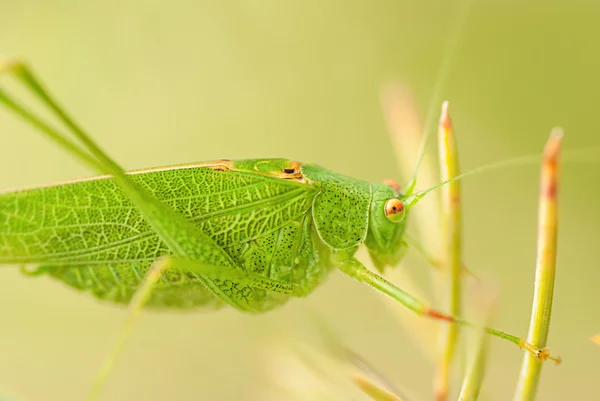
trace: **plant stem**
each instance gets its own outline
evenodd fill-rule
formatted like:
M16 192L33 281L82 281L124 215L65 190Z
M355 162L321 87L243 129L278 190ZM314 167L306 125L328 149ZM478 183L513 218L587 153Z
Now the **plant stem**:
M473 345L471 355L468 363L467 372L462 385L458 401L475 401L479 398L486 368L487 358L487 346L489 338L484 331L480 331L473 340ZM476 287L477 293L477 297L475 297L475 303L478 314L482 314L481 321L485 327L489 324L494 306L496 297L490 289L478 282Z
M445 292L445 309L451 316L459 316L461 307L461 272L462 268L461 243L461 222L460 187L459 181L453 181L442 188L442 226L443 246L442 251L445 268L441 273L448 279L444 281L448 286ZM455 353L459 332L458 325L451 324L440 327L439 337L439 357L434 386L437 401L447 400L448 396L451 364ZM455 138L450 117L448 111L448 102L443 103L438 133L441 181L445 181L460 174Z
M538 221L538 238L534 296L527 342L541 348L546 346L550 323L555 275L557 244L557 224L558 206L557 195L560 145L562 136L562 130L554 128L545 147L541 170ZM535 399L537 392L542 363L539 359L527 351L524 357L514 399L516 401L531 401Z
M420 144L423 139L423 131L421 121L413 94L405 87L397 84L388 86L380 93L381 101L390 138L393 145L396 160L402 177L411 177L414 173L413 169L417 162ZM410 230L415 233L420 245L431 253L437 255L441 245L439 221L440 208L438 198L433 196L422 200L419 207L411 210L410 222ZM384 302L393 312L393 316L397 317L409 335L426 357L432 360L435 356L436 331L438 324L430 320L421 318L405 308L398 308L397 302L383 295ZM437 172L437 160L430 152L425 153L418 176L419 187L429 188L440 182ZM385 275L390 281L401 283L408 291L422 299L427 299L423 290L417 286L410 272L405 269L392 269ZM407 189L401 188L402 192Z
M364 376L360 375L354 375L352 378L353 382L365 393L369 395L373 400L378 401L404 401L400 397L385 389L379 386L372 381L368 378Z

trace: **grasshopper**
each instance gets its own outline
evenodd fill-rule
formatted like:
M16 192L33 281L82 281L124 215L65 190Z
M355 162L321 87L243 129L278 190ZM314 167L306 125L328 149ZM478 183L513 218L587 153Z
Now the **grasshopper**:
M96 382L94 394L98 391L132 326L134 318L143 307L181 309L232 307L246 313L262 313L281 306L291 298L308 296L335 269L388 295L420 315L462 325L471 323L432 308L366 267L354 256L359 247L365 245L379 273L398 264L406 250L405 229L410 210L429 190L414 192L411 186L403 193L395 183L371 183L342 175L316 165L281 159L223 160L126 172L97 145L48 92L29 67L19 62L3 62L0 70L14 77L37 97L78 142L73 140L22 105L4 89L0 88L0 103L97 172L100 176L53 185L0 192L0 264L37 265L29 274L47 275L100 299L130 306L130 317L114 350ZM510 341L544 359L552 358L546 349L538 349L517 336L486 327L487 333Z

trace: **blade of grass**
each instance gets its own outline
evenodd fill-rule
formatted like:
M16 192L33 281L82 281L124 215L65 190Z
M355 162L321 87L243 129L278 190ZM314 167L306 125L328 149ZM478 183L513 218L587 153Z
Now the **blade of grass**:
M441 188L442 195L442 232L443 244L442 255L444 267L440 272L443 278L443 284L447 287L444 292L445 296L443 309L452 316L459 316L461 312L461 272L462 268L461 245L461 220L460 187L459 181L454 181ZM451 366L456 350L459 333L459 325L450 324L441 326L439 333L438 363L434 380L434 388L436 400L443 401L448 399ZM448 109L448 102L443 102L438 134L441 181L445 181L460 174L456 142L451 120Z
M413 94L406 87L399 85L390 85L383 90L380 96L389 135L393 145L395 157L402 177L411 177L419 155L419 150L423 141L423 130L420 117ZM439 253L440 245L439 224L439 198L434 196L428 199L424 199L419 208L411 209L411 219L414 223L414 230L418 233L418 237L424 248L434 255ZM434 159L430 152L425 152L418 175L419 186L425 188L434 187L439 181Z
M552 132L544 150L544 155L541 170L538 221L538 238L534 297L527 341L535 346L542 348L546 346L550 323L555 277L557 244L558 199L557 201L559 158L562 130L555 128ZM537 358L530 353L526 352L523 361L514 399L516 401L531 401L535 399L537 392L542 365L541 361L548 357L543 353Z
M403 401L403 399L396 395L382 388L376 384L371 381L368 377L361 375L357 374L352 377L353 382L366 394L370 396L373 400L378 401Z
M358 373L353 378L354 383L359 385L360 388L365 391L357 381L361 381L356 377L362 377L362 382L369 381L374 386L383 391L383 394L388 394L388 397L397 397L391 399L406 400L406 396L384 376L380 372L376 371L374 367L366 362L362 357L348 349L346 351L346 359L357 369Z
M487 358L487 346L489 338L484 331L474 332L475 336L471 342L473 346L469 349L471 351L469 356L467 370L460 392L458 401L475 401L479 398L486 368ZM476 293L474 298L475 302L468 304L474 304L477 313L482 326L486 326L490 323L497 296L497 292L486 283L476 282L475 287Z
M482 332L477 340L471 361L469 363L468 369L460 391L458 401L476 401L479 397L481 386L483 381L487 359L487 344L489 337Z
M334 333L324 326L319 318L317 325L322 331L324 342L320 344L285 340L274 344L271 340L268 344L268 351L264 353L269 371L269 376L276 379L273 384L275 400L283 399L291 401L325 400L388 401L408 401L396 386L392 386L388 380L367 363L355 352L347 348ZM284 398L275 393L286 393Z
M406 87L397 84L388 86L382 90L380 97L390 138L394 148L395 157L403 177L410 177L417 162L418 154L423 134L421 121L414 97ZM420 207L411 211L410 228L417 232L420 244L434 254L439 254L440 243L439 216L440 211L438 197L434 196L428 199L424 199ZM386 296L382 296L383 304L388 305L410 336L428 358L433 358L437 326L435 322L426 319L422 319L404 308L398 308L397 303ZM385 275L390 281L401 283L409 291L422 299L428 298L416 284L406 269L392 269ZM420 185L430 187L439 182L433 159L428 151L424 156L418 178Z
M399 389L392 382L376 369L357 353L349 348L340 341L339 335L333 332L327 323L318 318L316 325L319 329L325 348L327 354L332 359L338 360L340 364L347 368L350 373L350 377L354 384L358 386L361 390L373 398L373 395L381 393L381 397L389 397L381 399L384 401L389 399L396 400L404 400L405 397ZM367 388L372 390L375 393L370 393Z
M445 267L443 262L434 257L428 250L424 248L418 240L409 233L405 233L406 242L408 246L416 251L434 268L439 270ZM461 274L469 276L476 281L478 280L478 277L472 272L467 268L463 261L461 269Z
M124 333L120 335L103 362L94 382L93 386L88 396L87 401L93 401L97 400L116 361L132 331L136 321L139 316L143 306L147 301L151 293L149 290L160 278L163 273L172 265L172 258L165 258L155 261L148 271L142 285L141 290L136 293L128 306L128 310L134 313L127 314L127 319L124 325Z

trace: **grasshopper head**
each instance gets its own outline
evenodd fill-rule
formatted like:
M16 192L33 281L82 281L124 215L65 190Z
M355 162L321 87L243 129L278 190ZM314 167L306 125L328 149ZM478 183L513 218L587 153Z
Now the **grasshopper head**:
M406 249L406 245L403 239L406 226L407 209L403 203L404 195L400 193L399 186L391 181L384 184L376 183L372 184L373 194L370 213L368 233L365 242L374 265L381 271L387 266L395 266L401 259Z

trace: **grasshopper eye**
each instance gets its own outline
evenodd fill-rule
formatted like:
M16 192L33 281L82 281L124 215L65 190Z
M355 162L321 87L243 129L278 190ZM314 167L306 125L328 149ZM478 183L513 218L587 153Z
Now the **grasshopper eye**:
M401 222L404 218L406 213L405 208L403 202L398 199L393 198L386 201L385 206L385 214L389 221L394 222L392 223L397 223Z

